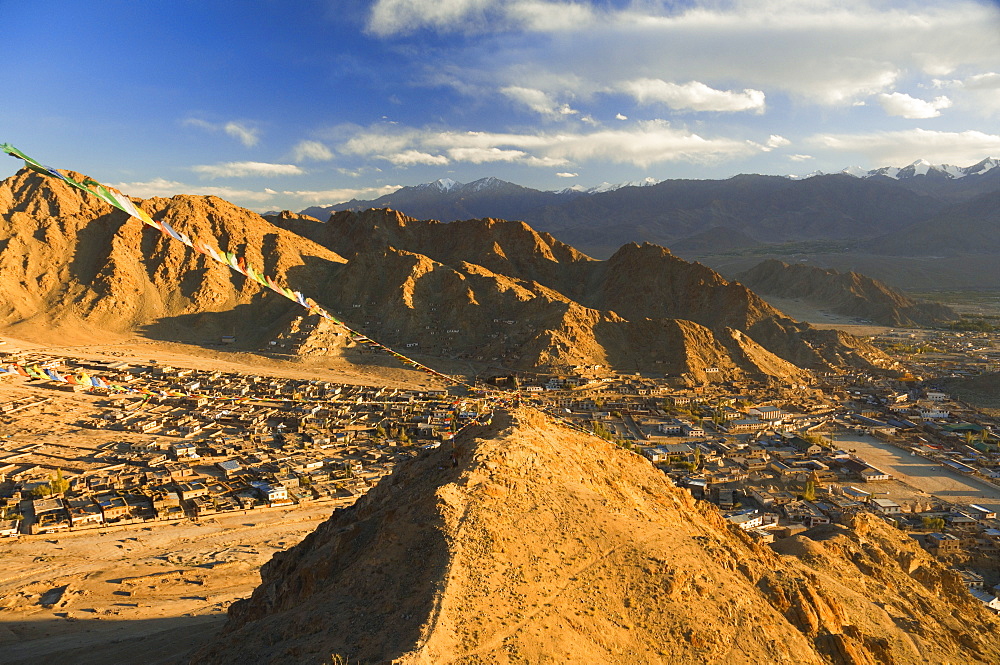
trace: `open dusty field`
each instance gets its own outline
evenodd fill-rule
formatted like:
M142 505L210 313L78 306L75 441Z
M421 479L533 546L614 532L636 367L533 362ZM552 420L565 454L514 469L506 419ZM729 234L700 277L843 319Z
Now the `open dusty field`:
M154 341L139 338L124 340L111 338L78 344L38 344L18 338L0 336L0 351L34 351L69 357L139 363L147 363L151 360L176 367L254 374L289 378L312 379L362 385L385 385L393 387L440 387L439 382L419 371L410 369L387 357L379 355L353 361L334 356L291 360L278 359L241 351L202 347L197 345Z
M221 514L203 520L142 524L0 540L0 664L57 662L75 665L172 663L221 627L228 604L251 593L259 583L259 567L276 552L291 547L327 518L335 508L353 502L352 498L291 508L273 508ZM2 418L0 455L23 449L30 450L16 461L78 473L93 466L92 454L110 441L151 439L135 432L84 429L78 422L99 412L106 396L83 393L68 393L18 379L0 382L0 401L47 398L44 403ZM424 374L403 368L367 367L338 359L323 363L298 363L165 343L122 342L65 346L44 346L6 337L0 349L34 351L74 357L147 363L150 359L173 366L295 378L312 378L345 383L412 386L439 385Z
M888 491L894 500L928 500L933 497L958 504L979 504L1000 511L1000 490L951 470L918 456L912 456L906 452L868 436L849 433L836 435L836 443L840 448L855 449L864 460L925 494L911 497L905 496L891 484L874 483L862 487L867 491Z
M173 663L199 640L221 627L226 608L235 600L249 595L259 581L259 567L274 553L294 545L334 511L334 503L294 509L266 509L219 516L196 523L189 520L162 525L35 536L0 541L0 662L8 664L48 662L102 664Z

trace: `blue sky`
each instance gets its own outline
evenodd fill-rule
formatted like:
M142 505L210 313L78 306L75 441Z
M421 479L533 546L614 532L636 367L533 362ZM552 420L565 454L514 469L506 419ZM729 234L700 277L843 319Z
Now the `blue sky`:
M619 1L507 0L438 0L156 1L34 2L2 0L0 142L9 142L45 164L81 171L136 196L212 193L255 210L293 209L377 196L397 188L447 177L464 183L491 175L543 190L654 178L725 178L738 173L799 174L857 167L902 166L919 159L965 166L1000 153L1000 5L982 0L883 2L872 0ZM0 178L16 172L19 162L0 159Z

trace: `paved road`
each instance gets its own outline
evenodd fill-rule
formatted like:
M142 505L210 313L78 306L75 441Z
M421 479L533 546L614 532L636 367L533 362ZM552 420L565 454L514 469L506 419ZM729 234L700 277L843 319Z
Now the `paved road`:
M945 500L961 504L975 503L1000 511L1000 490L951 470L925 458L914 455L871 437L855 433L836 434L836 446L841 449L854 449L864 461L888 473L894 477L918 489Z

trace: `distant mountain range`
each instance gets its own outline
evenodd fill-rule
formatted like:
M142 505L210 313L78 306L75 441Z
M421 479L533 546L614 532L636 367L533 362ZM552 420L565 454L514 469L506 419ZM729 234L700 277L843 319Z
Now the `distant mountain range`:
M888 167L862 172L850 168L840 173L793 177L741 175L724 180L673 180L605 185L589 190L540 191L490 177L466 184L444 180L402 189L370 201L357 201L303 210L303 214L325 221L333 211L391 208L412 217L445 221L489 218L520 219L592 255L604 258L627 242L651 242L695 255L773 244L820 241L864 246L864 250L898 254L901 247L895 241L905 239L906 252L937 255L992 251L1000 242L1000 214L992 199L1000 189L1000 160L987 159L968 167L933 165L921 160L903 168ZM942 238L937 231L942 223L954 232Z

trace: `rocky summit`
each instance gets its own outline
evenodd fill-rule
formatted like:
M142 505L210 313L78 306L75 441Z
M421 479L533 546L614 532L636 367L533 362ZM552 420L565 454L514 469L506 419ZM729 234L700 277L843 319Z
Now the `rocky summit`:
M554 423L533 410L497 413L492 423L464 433L454 442L410 460L350 508L339 510L298 546L275 555L262 569L262 582L250 599L232 605L224 633L189 659L191 663L462 663L836 663L840 664L989 663L1000 657L1000 644L992 638L1000 622L966 592L958 576L942 567L903 534L870 515L859 516L849 526L823 525L770 547L755 543L708 504L694 501L640 456Z

